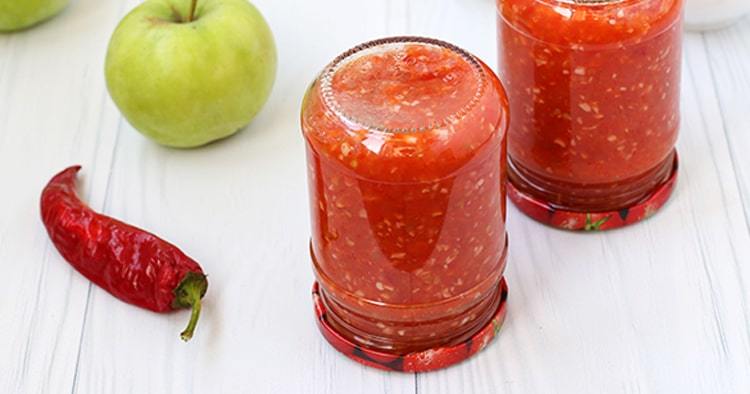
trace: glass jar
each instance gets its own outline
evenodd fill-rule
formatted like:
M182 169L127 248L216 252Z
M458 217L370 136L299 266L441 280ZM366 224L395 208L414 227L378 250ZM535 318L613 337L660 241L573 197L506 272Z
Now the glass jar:
M335 59L310 87L303 102L301 125L306 140L312 224L311 255L317 282L315 293L321 329L332 344L360 362L382 368L415 371L441 368L469 355L467 342L482 336L472 347L476 352L492 337L502 317L507 290L502 280L507 250L505 225L506 133L508 122L508 104L503 88L494 73L476 57L448 43L425 38L401 37L373 41L354 48ZM456 346L464 346L458 351L446 351Z
M638 221L653 214L667 199L673 187L677 169L675 147L679 126L679 106L683 0L498 0L499 71L508 91L512 114L509 132L510 196L522 211L543 222L563 228L593 230L617 227Z

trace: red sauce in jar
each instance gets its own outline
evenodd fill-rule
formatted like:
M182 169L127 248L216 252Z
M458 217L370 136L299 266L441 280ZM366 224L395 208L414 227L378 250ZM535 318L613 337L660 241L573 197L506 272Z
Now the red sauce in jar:
M510 176L515 188L555 207L575 211L608 211L627 207L641 201L668 178L673 168L674 149L679 127L679 93L681 50L681 0L498 0L499 19L500 73L507 88L512 114L509 139Z
M508 120L507 101L500 83L489 68L474 57L444 42L415 38L393 38L362 45L338 57L311 86L303 104L302 126L307 145L312 228L311 253L329 323L343 336L358 345L399 355L459 342L471 336L489 322L500 301L498 286L504 272L506 248L505 221L505 132Z

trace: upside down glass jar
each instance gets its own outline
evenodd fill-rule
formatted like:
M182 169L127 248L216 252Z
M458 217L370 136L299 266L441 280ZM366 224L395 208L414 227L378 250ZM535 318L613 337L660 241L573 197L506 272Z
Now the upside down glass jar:
M312 229L310 252L317 281L313 291L318 325L326 339L336 348L357 361L378 368L402 371L427 371L451 365L479 351L495 336L505 315L506 286L503 277L507 251L505 224L506 202L506 131L508 123L508 105L502 85L491 70L474 56L448 43L425 38L399 37L373 41L354 48L335 59L309 88L303 103L301 125L306 141Z
M574 230L603 230L627 225L649 217L665 203L673 190L677 173L676 140L678 133L683 0L498 0L499 73L507 89L512 114L509 132L509 198L525 213L537 220L556 227Z

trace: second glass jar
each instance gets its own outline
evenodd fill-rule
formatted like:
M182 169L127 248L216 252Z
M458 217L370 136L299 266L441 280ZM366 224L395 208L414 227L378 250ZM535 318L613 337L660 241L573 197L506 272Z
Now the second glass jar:
M510 177L512 184L511 197L523 211L549 224L572 229L603 229L631 223L649 216L664 203L670 192L676 172L675 144L679 127L679 100L682 27L682 0L498 0L499 71L508 91L512 112L509 134ZM597 213L597 224L584 214ZM555 211L571 214L567 217L555 217Z

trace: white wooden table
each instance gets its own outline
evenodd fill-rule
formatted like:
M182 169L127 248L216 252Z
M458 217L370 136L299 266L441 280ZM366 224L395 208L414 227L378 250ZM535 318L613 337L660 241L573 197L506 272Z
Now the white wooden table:
M165 393L170 392L349 393L750 393L750 18L725 32L686 36L680 181L675 196L662 212L644 224L608 233L583 235L551 230L510 209L509 315L498 341L480 354L459 366L429 374L395 374L365 368L336 353L322 338L315 327L310 296L312 276L308 254L309 225L303 144L298 125L299 102L308 83L331 58L353 45L376 37L405 34L426 35L449 40L496 64L494 0L255 0L275 31L280 57L279 76L271 99L254 124L233 138L195 151L167 150L146 140L125 122L107 95L103 76L103 61L109 37L117 22L138 0L76 0L60 17L24 33L0 36L0 348L0 393ZM39 219L38 200L41 188L54 173L73 163L83 164L82 193L93 208L151 230L176 243L201 262L210 276L210 288L195 339L186 345L177 338L189 314L158 315L124 304L92 285L63 261L50 243Z

